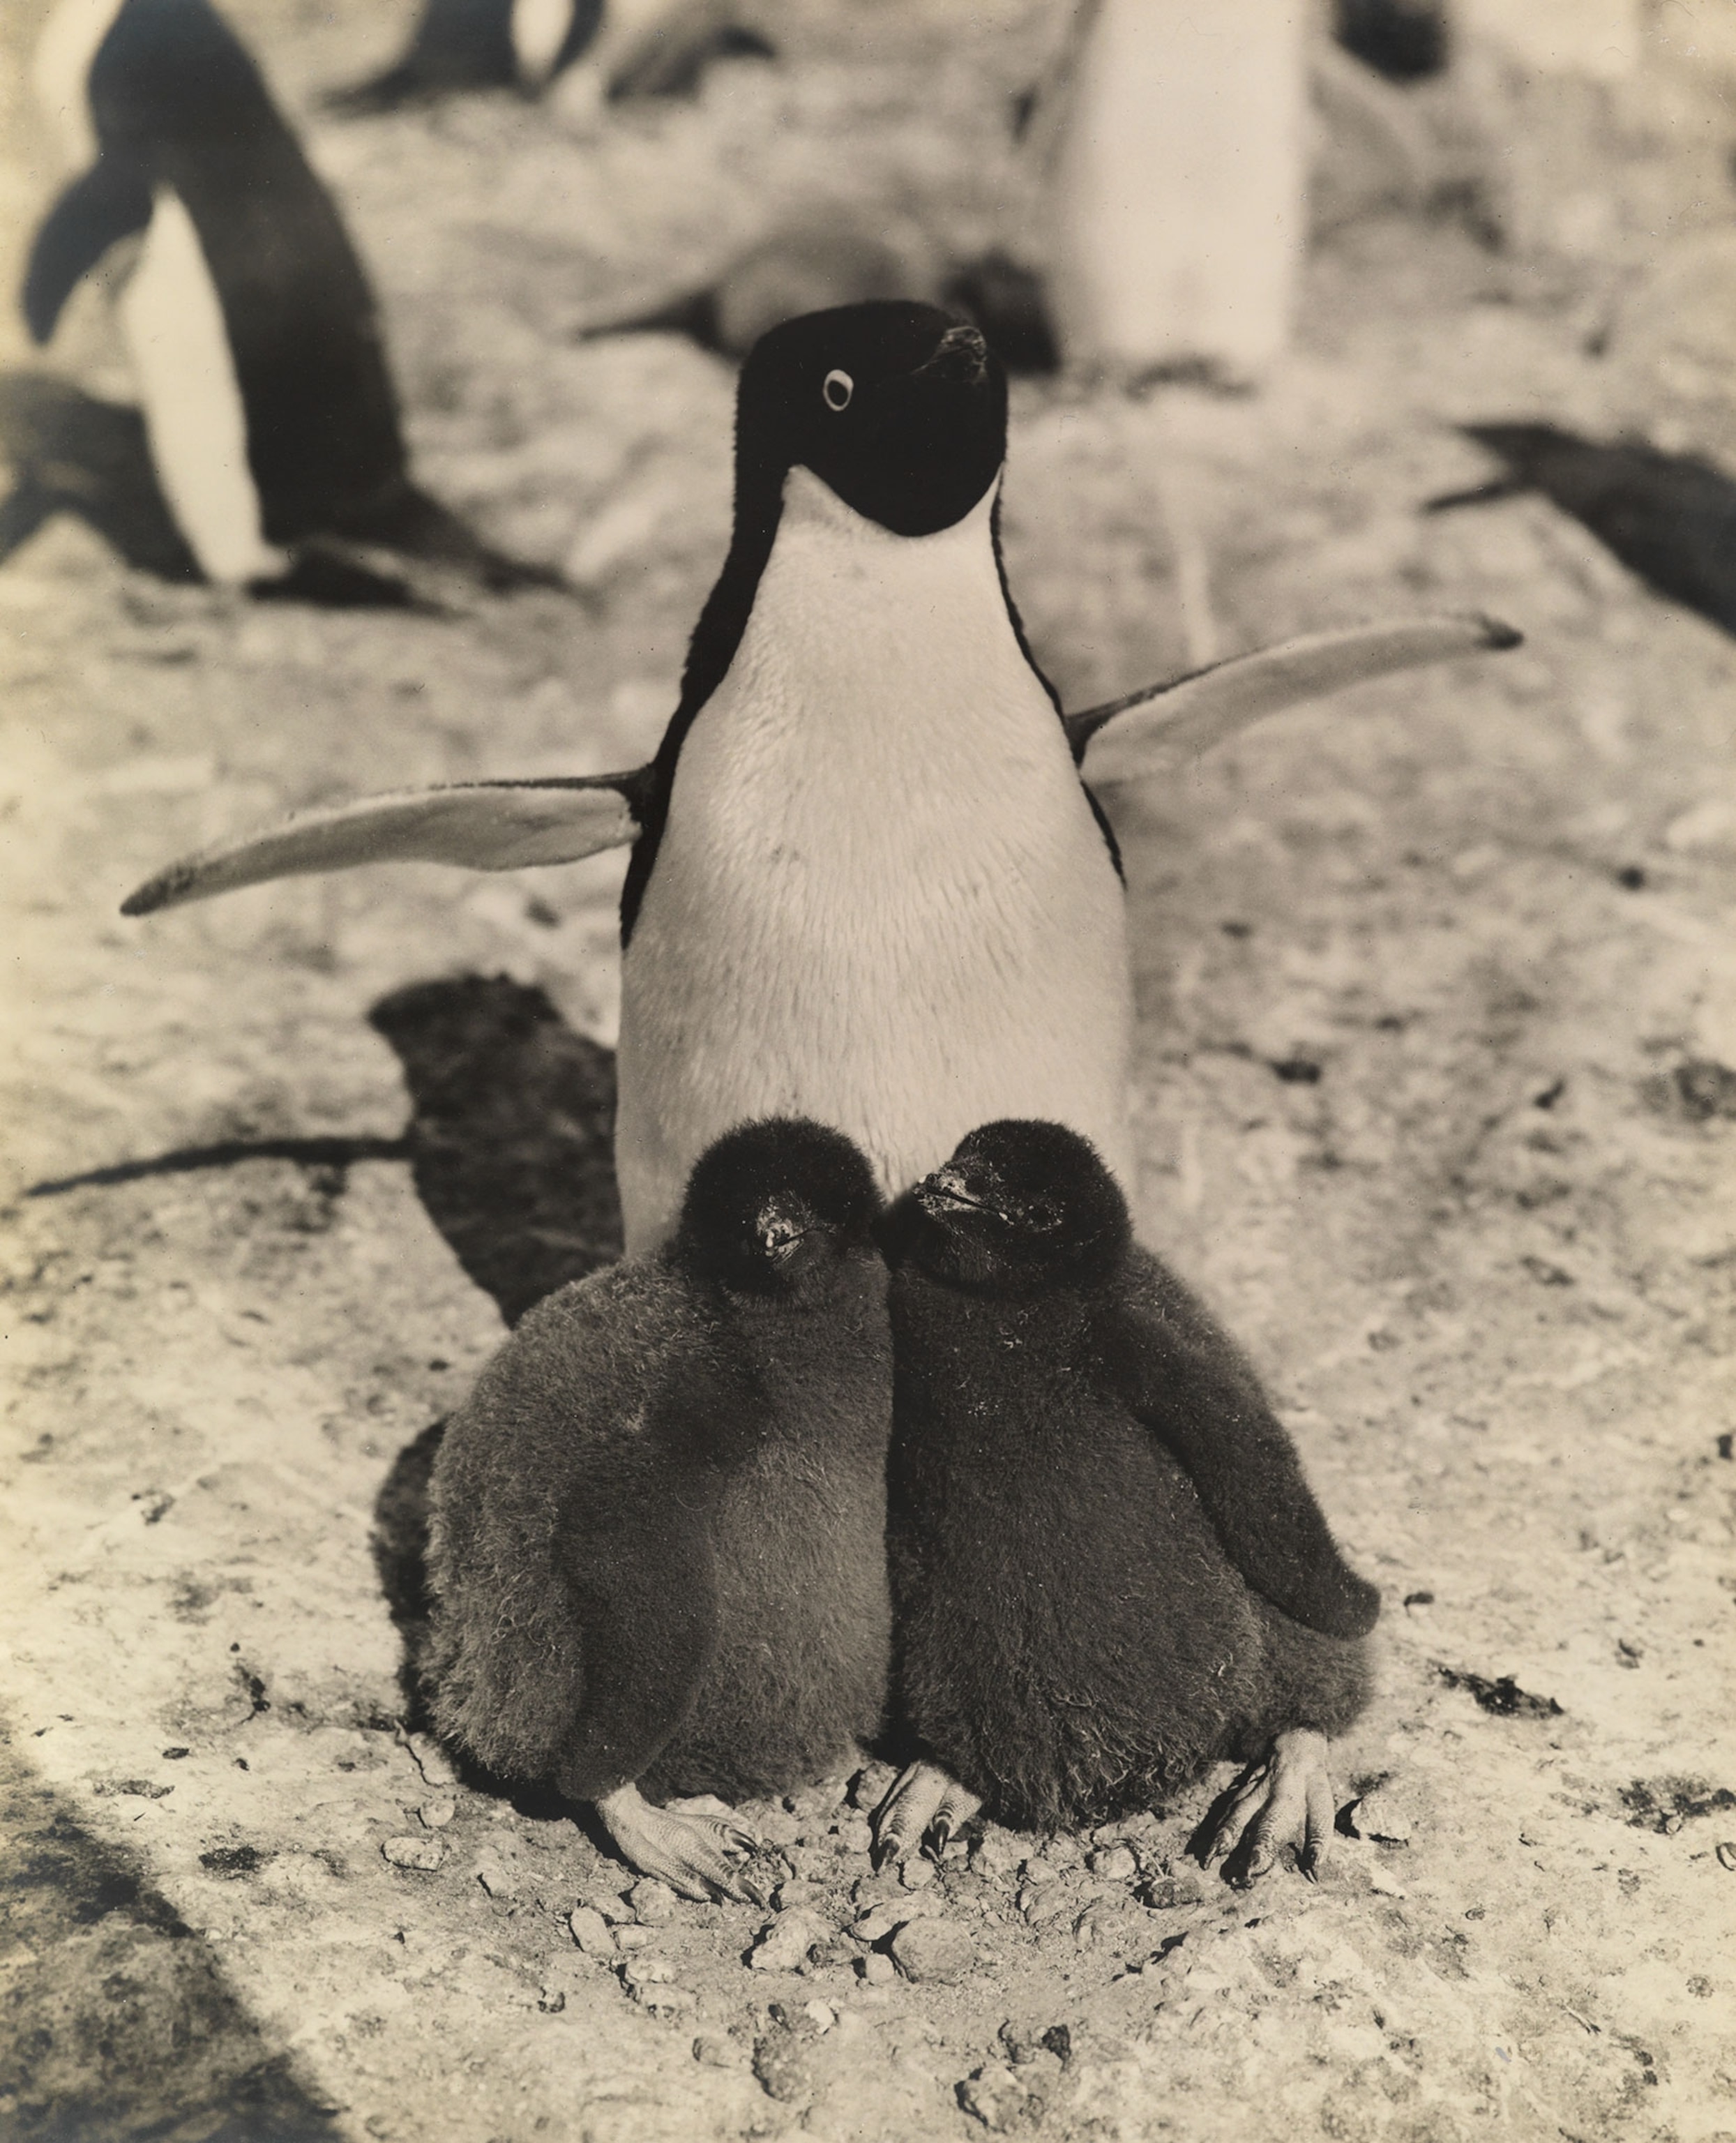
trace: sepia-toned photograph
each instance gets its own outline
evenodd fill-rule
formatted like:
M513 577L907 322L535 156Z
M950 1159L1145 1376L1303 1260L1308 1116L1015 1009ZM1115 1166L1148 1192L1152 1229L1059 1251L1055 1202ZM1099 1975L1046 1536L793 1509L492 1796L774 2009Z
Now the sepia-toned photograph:
M38 2143L1736 2143L1736 0L5 0L0 42L0 2137Z

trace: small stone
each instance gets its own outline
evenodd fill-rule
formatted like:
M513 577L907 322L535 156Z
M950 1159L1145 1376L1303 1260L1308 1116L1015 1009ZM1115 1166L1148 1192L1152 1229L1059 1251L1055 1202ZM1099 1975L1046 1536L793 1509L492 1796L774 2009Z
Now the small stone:
M1019 1892L1017 1900L1019 1908L1030 1924L1041 1925L1065 1913L1071 1903L1064 1886L1052 1882L1039 1887L1026 1886Z
M868 1812L878 1806L890 1790L898 1774L893 1766L876 1761L868 1764L853 1775L850 1782L848 1797L851 1806Z
M989 1825L974 1845L970 1863L977 1872L992 1875L1010 1875L1017 1867L1025 1850L1019 1839L997 1826Z
M779 2025L755 2041L753 2056L754 2073L769 2096L787 2104L809 2095L813 2086L805 2044L794 2031Z
M943 1920L920 1918L911 1921L895 1935L889 1948L893 1961L905 1977L913 1982L952 1983L964 1976L976 1962L974 1944L962 1928Z
M837 2014L831 2006L823 2001L817 1999L803 2005L802 2013L814 2022L822 2035L830 2030L837 2022Z
M546 2014L560 2014L564 2012L566 2004L565 1991L546 1984L539 1991L537 2006L540 2012Z
M477 1856L472 1868L473 1877L491 1897L500 1899L512 1899L519 1896L522 1885L520 1876L492 1847L485 1847Z
M900 1884L906 1892L921 1891L931 1886L937 1877L933 1862L919 1857L912 1857L900 1863L898 1872Z
M617 1954L617 1942L601 1915L591 1908L580 1905L568 1915L567 1923L575 1943L585 1955L597 1958L610 1958Z
M876 1906L853 1923L848 1931L855 1939L870 1946L882 1943L900 1928L906 1925L932 1906L937 1908L939 1901L901 1898Z
M873 1843L872 1829L868 1821L860 1816L848 1816L835 1826L838 1849L853 1853L866 1855L870 1851Z
M673 1889L658 1879L646 1877L634 1884L626 1897L640 1923L647 1926L667 1925L676 1918L680 1903Z
M1353 1834L1358 1837L1397 1844L1409 1844L1412 1835L1412 1818L1400 1792L1384 1786L1375 1789L1353 1804L1348 1818Z
M850 1894L852 1901L864 1910L871 1909L875 1904L901 1901L905 1894L903 1886L893 1872L888 1870L858 1878L852 1886Z
M621 1923L613 1928L614 1938L619 1948L625 1952L636 1952L647 1948L656 1941L655 1931L632 1923Z
M1140 1901L1155 1910L1170 1910L1202 1903L1204 1893L1199 1879L1192 1874L1155 1878L1140 1893Z
M868 1985L878 1987L888 1985L897 1978L897 1970L891 1957L882 1952L873 1952L858 1961L857 1968L859 1977Z
M1044 1856L1051 1866L1061 1871L1079 1866L1083 1856L1082 1850L1076 1840L1063 1833L1051 1839L1045 1848Z
M1026 2086L1010 2068L1001 2063L986 2064L958 2086L957 2094L960 2106L992 2132L1006 2132L1024 2116L1031 2094Z
M621 1967L621 1976L625 1984L633 1988L668 1983L673 1980L673 1967L665 1958L654 1954L645 1953L629 1957Z
M1050 1883L1059 1879L1061 1870L1051 1860L1040 1856L1032 1856L1024 1862L1021 1872L1026 1885L1035 1886Z
M769 1809L754 1810L747 1819L751 1829L766 1847L786 1848L794 1844L804 1828L798 1816L774 1804Z
M1105 1849L1099 1849L1088 1856L1087 1865L1093 1873L1110 1882L1130 1883L1138 1873L1138 1860L1130 1848L1122 1844L1117 1844Z
M435 1829L443 1828L453 1821L457 1813L457 1804L454 1799L443 1797L431 1799L422 1804L418 1811L419 1819L426 1829Z
M772 1899L773 1905L779 1913L799 1909L817 1908L828 1894L822 1886L809 1878L793 1876L779 1886Z
M830 1924L819 1913L805 1908L779 1914L763 1929L749 1959L751 1968L758 1970L799 1971L807 1963L810 1952L829 1943L834 1933Z
M683 2016L695 2006L695 1997L690 1990L674 1984L660 1982L631 1988L632 1998L650 2014L667 2019Z
M694 2040L692 2048L693 2058L701 2065L720 2068L736 2066L739 2056L734 2044L726 2037L711 2034L702 2034Z
M422 1872L433 1872L440 1868L446 1856L446 1848L435 1839L398 1835L383 1841L380 1850L388 1863L398 1868Z
M578 1879L577 1892L580 1901L612 1922L631 1918L631 1908L623 1903L624 1895L636 1879L631 1873L613 1862L600 1862Z

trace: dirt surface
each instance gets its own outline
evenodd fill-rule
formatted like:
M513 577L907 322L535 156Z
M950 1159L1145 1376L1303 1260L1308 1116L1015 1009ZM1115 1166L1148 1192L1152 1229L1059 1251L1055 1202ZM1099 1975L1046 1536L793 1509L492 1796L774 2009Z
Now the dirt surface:
M495 880L416 867L271 887L139 925L116 914L127 888L191 845L312 799L407 782L631 765L652 746L727 530L729 371L671 339L576 343L583 319L705 269L794 202L822 197L980 237L1006 183L1002 111L1043 46L1040 13L978 10L967 39L909 11L792 17L782 65L719 68L699 101L627 113L601 132L502 97L361 121L320 114L316 95L390 55L387 16L266 0L235 10L309 134L378 280L423 478L494 542L582 572L587 602L531 592L443 616L265 606L166 577L174 547L136 486L136 428L98 293L85 293L51 364L7 343L4 435L62 489L0 574L7 962L3 1642L13 1912L0 1945L0 2125L21 2137L627 2139L781 2136L1402 2139L1736 2137L1736 1764L1729 1679L1736 1238L1736 650L1535 497L1430 517L1418 503L1490 473L1454 421L1530 417L1728 453L1736 431L1717 322L1736 313L1720 85L1664 54L1615 90L1521 84L1473 52L1457 91L1419 92L1447 158L1484 174L1453 214L1341 215L1313 262L1299 349L1258 398L1018 389L1008 504L1009 563L1037 649L1072 705L1284 633L1425 607L1485 607L1525 629L1525 648L1274 720L1170 788L1110 794L1136 921L1140 1223L1253 1348L1348 1550L1384 1591L1378 1700L1336 1754L1343 1836L1318 1888L1285 1868L1244 1893L1194 1869L1185 1847L1221 1774L1178 1808L1091 1840L982 1838L930 1872L870 1875L863 1814L878 1773L751 1813L782 1857L780 1908L671 1906L560 1814L462 1784L408 1730L398 1675L423 1439L531 1295L604 1248L618 859ZM32 10L12 20L3 195L21 235L57 181L17 76Z

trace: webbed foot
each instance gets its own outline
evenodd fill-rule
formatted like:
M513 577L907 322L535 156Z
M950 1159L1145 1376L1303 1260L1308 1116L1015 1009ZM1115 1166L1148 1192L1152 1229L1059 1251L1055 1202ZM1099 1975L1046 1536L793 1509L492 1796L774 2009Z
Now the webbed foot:
M1266 1757L1249 1767L1234 1785L1221 1812L1209 1815L1194 1845L1205 1865L1224 1860L1227 1878L1244 1887L1269 1873L1285 1844L1295 1848L1298 1868L1308 1880L1317 1880L1323 1866L1335 1820L1335 1803L1328 1771L1327 1737L1315 1730L1298 1729L1278 1733Z
M905 1768L872 1817L875 1839L873 1858L875 1868L908 1857L932 1832L938 1853L955 1830L976 1814L982 1805L981 1799L937 1766L919 1761Z
M596 1809L623 1857L640 1873L661 1879L684 1897L708 1903L715 1893L745 1903L733 1857L754 1852L760 1841L735 1818L652 1806L631 1783L596 1801Z

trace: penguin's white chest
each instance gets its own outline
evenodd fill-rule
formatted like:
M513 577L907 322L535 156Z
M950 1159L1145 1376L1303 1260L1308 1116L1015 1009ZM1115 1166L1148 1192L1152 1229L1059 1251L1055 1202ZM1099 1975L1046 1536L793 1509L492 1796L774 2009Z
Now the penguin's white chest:
M617 1160L630 1251L646 1250L670 1232L690 1166L712 1140L740 1121L768 1114L804 1114L845 1131L867 1151L888 1195L933 1169L978 1123L1011 1115L1059 1120L1085 1133L1124 1180L1130 1171L1125 1111L1131 992L1122 892L1051 702L1016 645L992 555L990 496L952 530L902 539L857 514L804 468L788 478L780 527L735 661L683 742L665 826L624 964Z
M266 542L248 456L248 421L220 304L196 230L177 194L160 186L138 262L119 300L120 321L135 371L154 466L171 509L206 577L218 583L239 583L283 571L285 556Z

